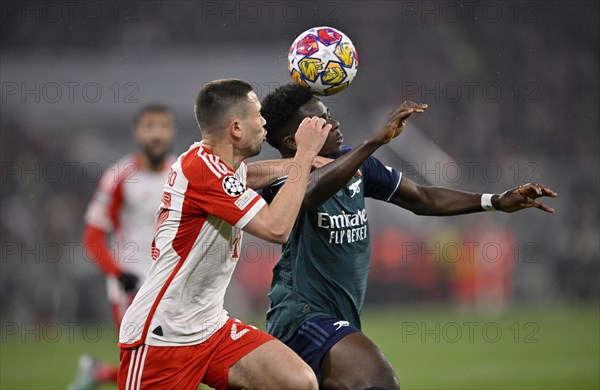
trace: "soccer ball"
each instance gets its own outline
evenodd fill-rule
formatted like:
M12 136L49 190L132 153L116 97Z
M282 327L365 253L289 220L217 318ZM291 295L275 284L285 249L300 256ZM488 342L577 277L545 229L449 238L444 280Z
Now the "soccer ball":
M356 50L352 42L343 32L331 27L314 27L304 32L297 37L291 46L288 57L288 69L294 83L310 88L314 94L323 96L333 95L345 89L355 77L357 71L358 57Z

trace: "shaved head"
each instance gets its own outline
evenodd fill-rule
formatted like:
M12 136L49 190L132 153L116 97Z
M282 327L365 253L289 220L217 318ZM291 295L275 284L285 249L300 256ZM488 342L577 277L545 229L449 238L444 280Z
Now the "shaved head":
M250 103L252 103L249 94L252 90L252 86L244 81L233 79L224 79L210 82L203 87L197 96L195 104L195 114L201 131L214 131L223 128L231 115L236 114L242 116L246 115Z

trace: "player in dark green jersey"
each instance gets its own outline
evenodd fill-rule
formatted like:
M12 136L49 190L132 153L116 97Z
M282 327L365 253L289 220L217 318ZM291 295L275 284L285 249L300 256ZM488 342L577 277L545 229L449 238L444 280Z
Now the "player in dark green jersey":
M548 212L555 211L535 200L542 196L556 196L555 191L533 182L498 195L469 193L440 187L421 186L402 176L401 172L385 166L370 154L400 134L408 117L415 112L424 112L426 105L406 102L390 114L384 126L369 139L353 149L344 146L339 124L331 115L327 107L307 89L288 83L265 97L261 112L266 121L267 141L279 150L284 159L295 155L294 131L305 116L323 117L333 127L319 155L334 158L333 162L312 173L301 211L279 261L275 267L269 298L271 302L267 317L267 331L280 339L300 355L315 371L321 387L333 389L356 389L399 388L398 381L393 369L385 357L370 339L360 331L360 318L370 261L370 244L368 218L365 209L365 196L398 205L420 215L456 215L496 209L509 213L533 206ZM263 197L269 202L284 181L284 177L263 191ZM361 177L354 175L360 169Z

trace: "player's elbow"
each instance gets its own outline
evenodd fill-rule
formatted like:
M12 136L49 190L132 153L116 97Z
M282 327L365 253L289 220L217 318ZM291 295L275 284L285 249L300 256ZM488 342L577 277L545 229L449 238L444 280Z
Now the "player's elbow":
M281 244L281 245L285 244L288 240L289 236L289 230L281 229L273 229L271 232L271 241L274 243Z
M437 204L436 203L436 199L428 192L426 187L420 187L417 196L411 201L407 208L416 215L421 216L427 216L436 215Z
M292 227L285 224L279 223L281 224L272 224L268 226L266 230L267 234L266 240L275 243L283 245L287 242Z

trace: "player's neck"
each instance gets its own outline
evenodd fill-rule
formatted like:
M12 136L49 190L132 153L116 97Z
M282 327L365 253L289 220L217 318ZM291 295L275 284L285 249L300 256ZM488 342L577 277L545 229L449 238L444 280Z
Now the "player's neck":
M226 165L235 170L240 164L247 156L241 155L239 150L234 147L231 143L224 141L218 142L220 141L209 139L203 139L201 142L202 146L212 151L212 153L218 156Z

